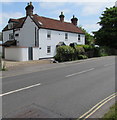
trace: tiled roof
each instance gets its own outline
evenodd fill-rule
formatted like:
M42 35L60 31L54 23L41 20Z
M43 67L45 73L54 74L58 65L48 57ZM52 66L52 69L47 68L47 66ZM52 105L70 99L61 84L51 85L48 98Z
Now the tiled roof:
M9 22L12 21L10 22L15 22L15 24L13 26L14 30L16 28L21 28L26 18L27 17L21 17L23 18L15 19L10 19ZM5 31L10 30L9 28L8 30L8 25L2 30Z
M7 41L2 45L7 47L12 46L16 46L16 40L9 40L11 41Z
M58 30L63 31L77 33L85 34L84 33L80 28L76 26L71 23L66 22L62 22L59 20L57 20L53 19L40 16L39 16L36 14L31 17L34 21L38 27L48 29ZM26 17L22 18L16 20L19 20L18 24L15 25L14 28L18 28L22 27L24 20L25 22ZM8 26L6 26L3 30L4 32L4 30L8 30Z

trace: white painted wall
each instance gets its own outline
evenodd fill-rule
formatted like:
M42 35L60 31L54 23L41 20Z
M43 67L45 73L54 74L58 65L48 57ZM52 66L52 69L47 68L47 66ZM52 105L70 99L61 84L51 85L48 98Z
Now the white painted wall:
M39 60L39 48L38 47L34 47L33 50L33 60Z
M45 29L40 29L39 32L39 49L40 47L39 52L39 58L46 58L55 56L56 52L56 46L59 42L63 42L67 45L70 45L68 44L75 42L78 44L85 44L85 36L83 34L79 34L81 35L81 40L82 41L78 42L78 34L74 33L66 32L58 31L50 30L51 32L51 39L48 39L47 36L47 31L49 30ZM49 54L47 54L47 46L51 46L51 53ZM66 41L65 38L65 33L68 33L68 38Z
M24 48L12 47L8 47L6 48L5 49L5 59L8 60L21 61L28 61L28 48Z
M9 30L7 31L3 31L3 43L9 40L9 34L13 33L13 30Z
M20 29L19 37L16 39L19 41L18 45L21 46L30 47L34 47L35 45L35 27L38 29L37 27L31 18L30 19L29 15L24 23L23 28Z
M63 42L67 45L69 45L71 43L76 42L78 44L85 44L85 35L81 34L81 40L82 41L78 42L78 34L76 33L65 32L52 30L44 29L39 29L39 48L33 48L33 58L34 60L38 60L40 58L45 58L54 57L56 53L56 46L59 42ZM25 22L24 23L23 28L20 28L17 32L16 30L15 34L19 33L19 36L14 38L18 41L20 41L16 44L20 47L30 47L35 47L35 26L37 30L38 28L30 17L28 16ZM12 60L25 61L29 59L25 57L25 53L27 54L29 53L27 53L28 48L27 49L27 50L18 48L14 48L14 49L9 48L10 51L9 52L7 47L6 51L6 54L5 56L10 60ZM4 31L3 34L3 40L5 43L8 39L9 41L9 34L14 32L12 31L14 30L10 30L8 31ZM48 39L47 36L47 31L51 31L51 39ZM47 52L47 46L51 46L51 52L49 55ZM68 38L66 41L65 38L65 33L68 33ZM17 53L18 51L18 53L20 56L17 55ZM24 51L24 54L21 52ZM12 51L15 50L17 50L16 51ZM7 53L11 53L9 54L7 54ZM23 57L25 58L22 58Z
M0 45L0 53L2 53L2 45Z

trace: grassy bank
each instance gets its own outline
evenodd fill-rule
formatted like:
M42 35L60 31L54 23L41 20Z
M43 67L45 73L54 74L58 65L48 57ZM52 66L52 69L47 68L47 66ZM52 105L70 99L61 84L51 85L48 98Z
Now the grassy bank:
M117 120L117 102L116 102L105 115L104 114L103 120L108 120L106 119L113 120Z

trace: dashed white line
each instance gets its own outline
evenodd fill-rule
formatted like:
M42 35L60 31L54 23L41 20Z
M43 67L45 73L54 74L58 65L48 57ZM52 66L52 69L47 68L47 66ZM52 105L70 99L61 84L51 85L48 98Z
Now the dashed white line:
M110 64L106 64L103 66L107 67L105 66L110 66L114 64L114 63Z
M94 70L96 68L92 68L87 70L86 70L76 73L71 74L66 76L66 77L70 77L76 75L88 72Z
M38 86L42 85L40 84L42 83L37 83L39 84L36 84L29 86L19 89L11 91L6 93L0 94L0 97L4 96L18 92L28 89Z

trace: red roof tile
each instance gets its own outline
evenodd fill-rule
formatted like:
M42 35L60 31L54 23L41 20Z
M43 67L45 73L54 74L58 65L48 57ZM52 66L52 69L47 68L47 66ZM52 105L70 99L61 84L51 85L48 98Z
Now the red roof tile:
M77 33L85 34L84 33L80 28L76 26L71 23L66 22L62 22L59 20L57 20L53 19L40 16L39 17L36 13L35 15L32 16L34 17L31 17L34 21L38 27L48 29L58 30L63 31ZM22 18L16 20L19 20L19 23L18 24L14 26L14 28L18 28L22 27L23 23L24 22L26 17ZM6 26L3 30L4 32L4 30L8 30L8 26Z

